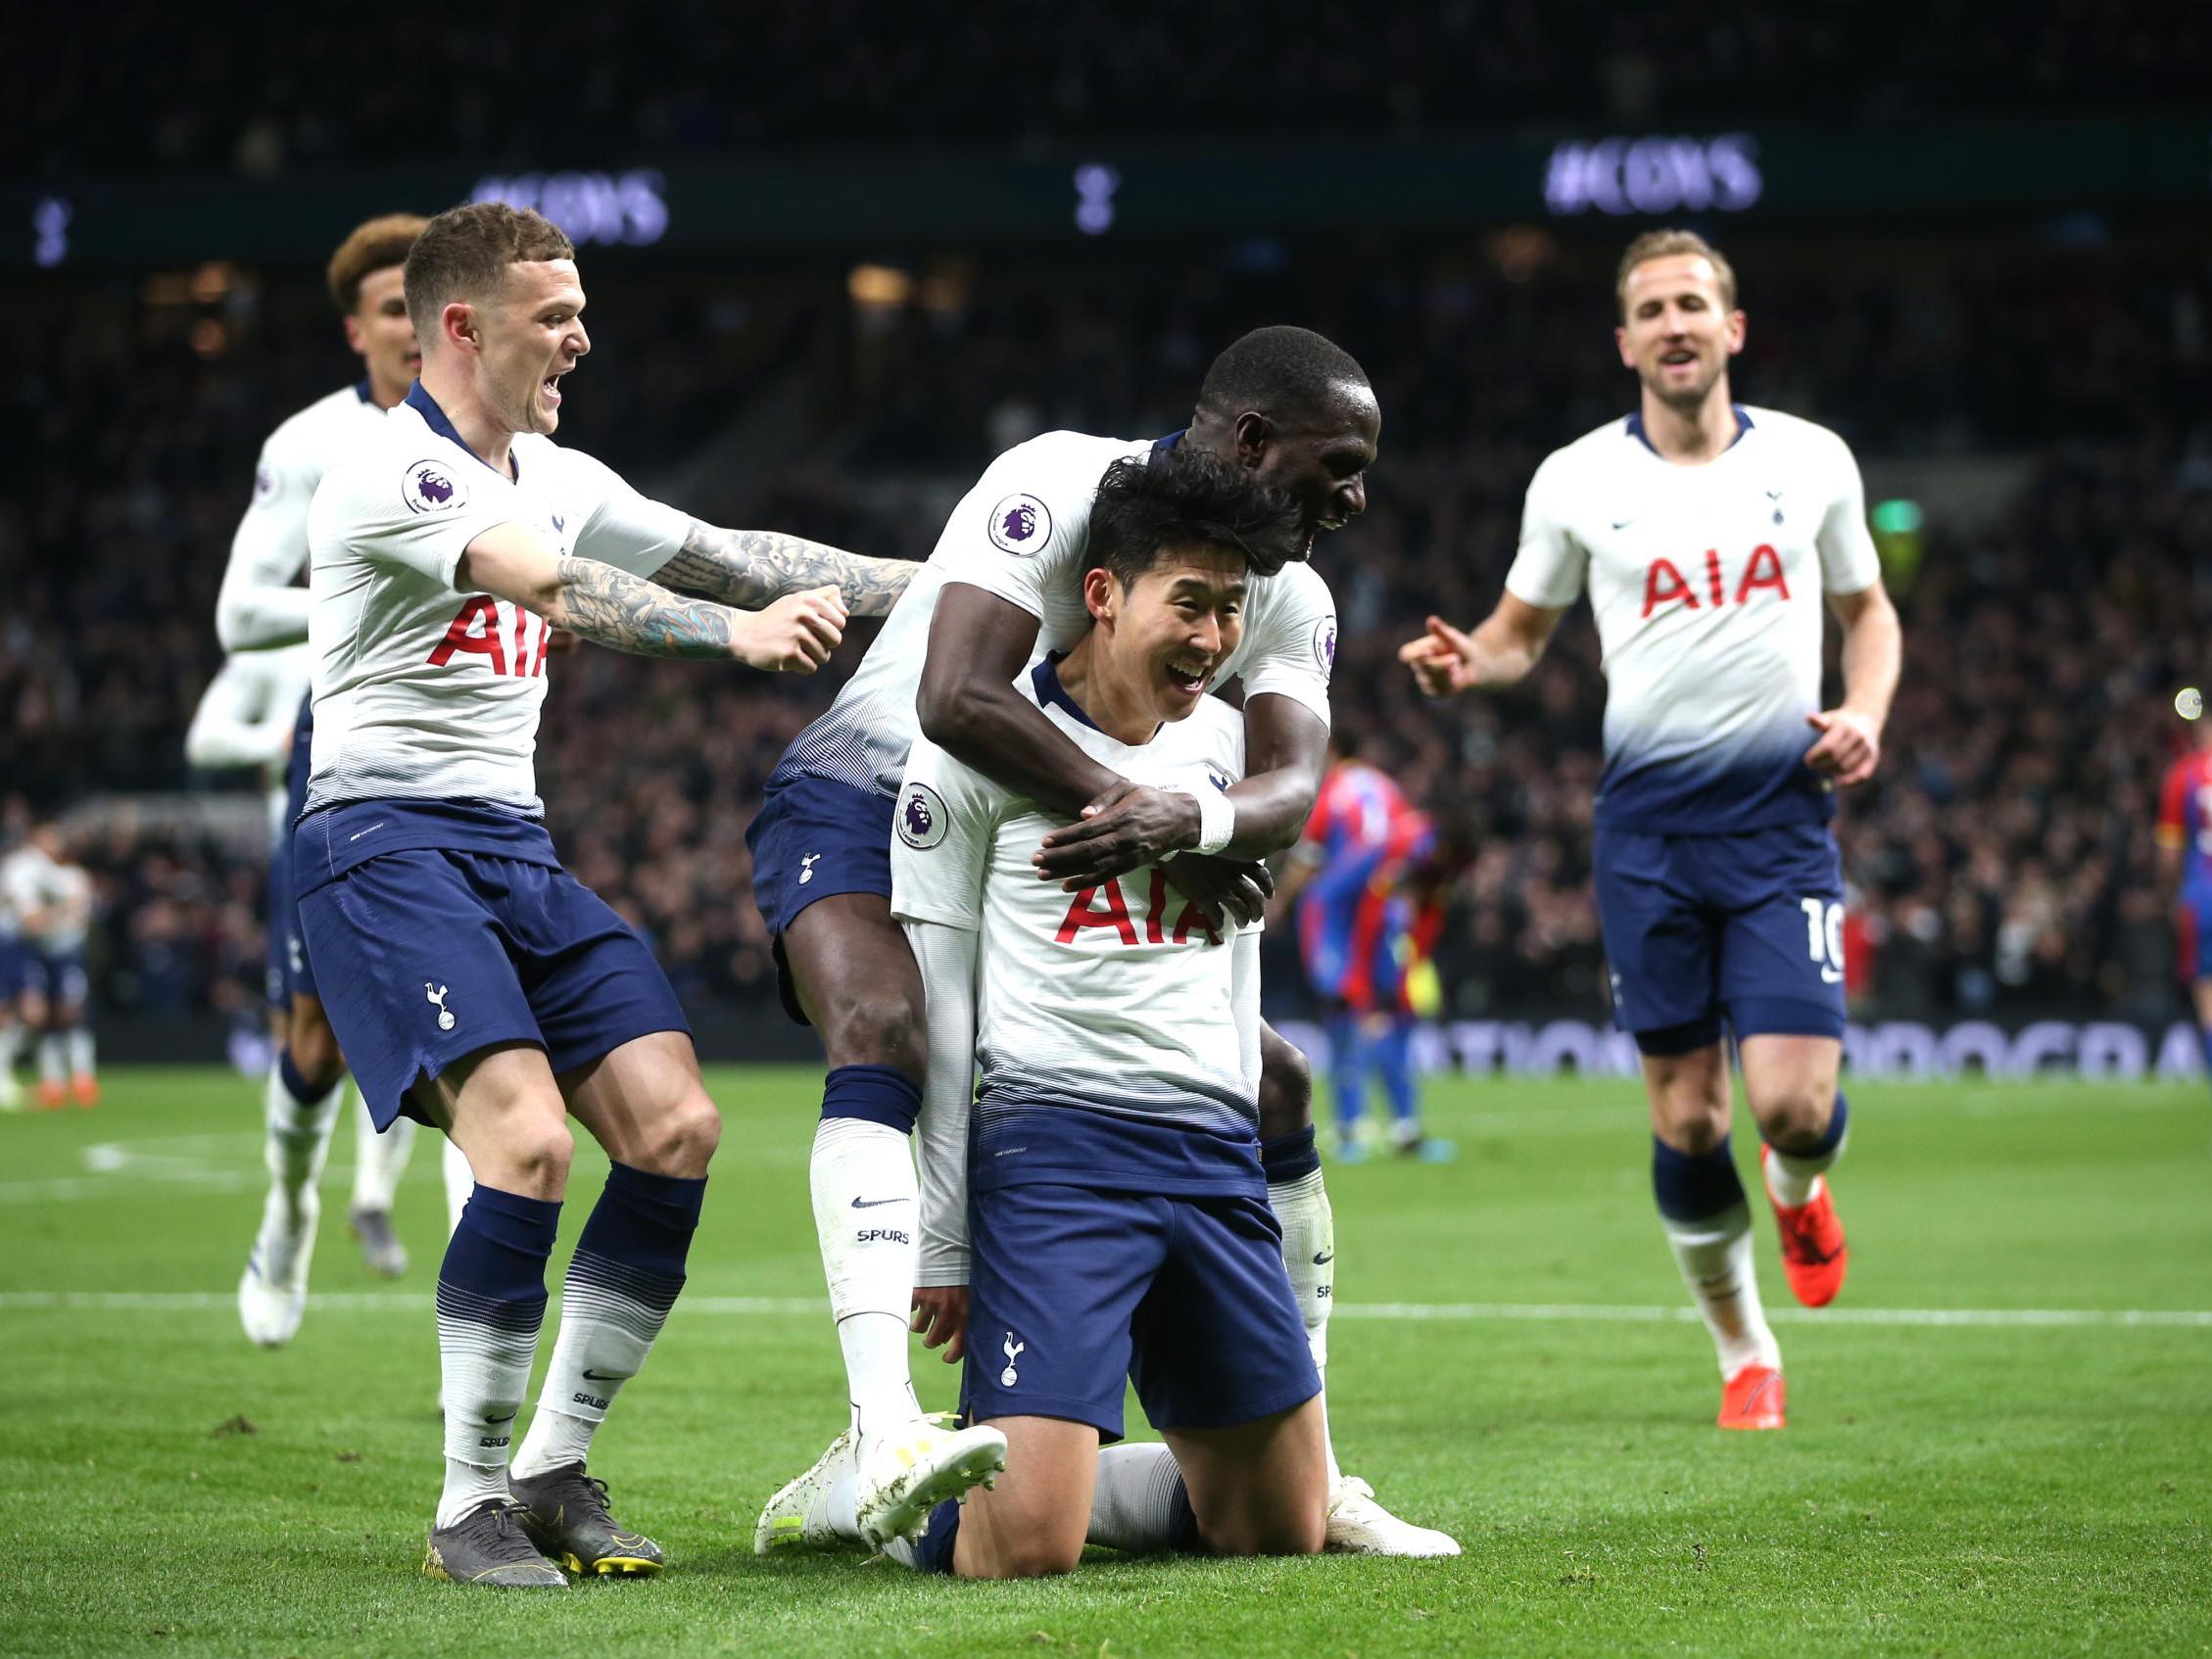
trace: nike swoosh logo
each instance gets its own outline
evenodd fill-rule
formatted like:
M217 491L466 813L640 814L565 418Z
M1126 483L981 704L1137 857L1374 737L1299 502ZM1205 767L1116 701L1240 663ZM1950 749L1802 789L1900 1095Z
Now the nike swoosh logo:
M1632 519L1617 521L1612 521L1611 528L1616 531L1625 528L1634 522L1633 517Z
M582 1376L585 1380L598 1381L620 1381L625 1380L624 1376L598 1373L589 1369L582 1371Z
M908 1202L904 1199L895 1197L891 1199L873 1201L865 1201L857 1198L852 1201L851 1208L873 1208Z
M1315 1265L1324 1265L1333 1260L1335 1254L1331 1251L1323 1254L1317 1254L1313 1259Z
M484 1420L487 1426L494 1426L511 1421L517 1416L517 1411L511 1411L504 1416L496 1417L488 1417Z

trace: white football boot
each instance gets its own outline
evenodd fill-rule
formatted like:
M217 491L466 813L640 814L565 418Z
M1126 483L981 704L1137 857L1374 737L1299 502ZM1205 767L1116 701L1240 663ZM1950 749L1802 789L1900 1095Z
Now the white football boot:
M1003 1433L986 1425L960 1430L951 1427L949 1414L940 1413L897 1423L888 1434L866 1434L859 1441L855 1511L864 1542L879 1550L894 1539L917 1539L925 1533L930 1512L946 1498L958 1498L980 1484L989 1489L1006 1466L1007 1443Z
M302 1194L297 1215L290 1215L281 1196L272 1193L261 1229L238 1287L238 1305L241 1324L247 1337L260 1347L279 1347L293 1339L303 1319L319 1212L319 1198L312 1187Z
M1415 1525L1391 1515L1374 1497L1371 1487L1363 1479L1344 1476L1331 1490L1323 1547L1325 1552L1406 1557L1444 1557L1461 1555L1461 1545L1443 1532Z
M756 1555L788 1551L828 1549L858 1542L841 1536L829 1522L830 1495L841 1480L854 1474L857 1458L854 1437L849 1428L839 1435L812 1466L773 1494L757 1519L753 1544Z

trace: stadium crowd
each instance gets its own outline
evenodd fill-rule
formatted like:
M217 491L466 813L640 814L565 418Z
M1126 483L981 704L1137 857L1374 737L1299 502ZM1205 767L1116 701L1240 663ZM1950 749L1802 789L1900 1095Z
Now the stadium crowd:
M1545 450L1626 407L1629 389L1605 340L1606 261L1593 252L1508 241L1366 259L1367 278L1293 249L1233 250L1238 270L1137 283L1126 269L1017 268L972 279L955 304L849 315L840 281L776 332L802 345L765 362L706 275L596 301L601 339L563 436L649 486L686 458L669 438L743 417L727 387L757 371L797 376L807 424L757 467L691 468L679 503L713 522L772 524L868 551L924 557L955 494L997 449L1052 426L1141 434L1178 426L1212 347L1253 321L1298 317L1361 355L1383 399L1386 424L1368 515L1319 550L1340 605L1337 720L1420 798L1463 800L1486 829L1440 961L1458 1012L1603 1004L1603 963L1586 880L1602 686L1587 621L1573 618L1532 685L1505 700L1424 706L1393 655L1431 609L1467 621L1488 609L1513 552L1521 490ZM1878 254L1819 265L1740 252L1754 326L1741 394L1834 424L1865 458L2012 456L2008 498L1985 516L1931 514L1919 547L1892 543L1890 579L1907 628L1907 669L1881 776L1841 813L1858 959L1852 992L1869 1012L2162 1011L2171 995L2173 939L2150 850L2158 776L2176 741L2173 689L2197 680L2212 623L2212 448L2196 418L2212 377L2205 270L2152 248L2120 262L2087 256L1901 271ZM263 433L344 372L326 311L279 281L245 309L238 296L157 315L131 287L38 311L0 401L35 442L0 455L0 567L18 599L0 623L0 730L8 787L43 811L120 795L238 788L186 771L180 734L218 656L212 630L215 586ZM554 834L575 869L652 937L687 1002L760 1006L775 994L742 834L773 761L866 645L865 624L822 677L791 684L586 652L558 666L539 756ZM105 897L98 960L105 998L156 1014L253 1006L260 974L260 878L251 840L111 809L84 839Z

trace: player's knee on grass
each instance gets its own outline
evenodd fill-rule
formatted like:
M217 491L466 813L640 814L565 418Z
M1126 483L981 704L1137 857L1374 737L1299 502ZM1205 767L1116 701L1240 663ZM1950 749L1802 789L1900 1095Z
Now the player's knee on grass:
M1263 1507L1235 1504L1226 1516L1207 1521L1202 1532L1210 1552L1223 1556L1318 1554L1322 1549L1326 1527L1326 1505L1324 1496L1313 1502Z
M720 1140L722 1124L719 1113L701 1087L689 1086L670 1106L643 1126L635 1165L649 1173L691 1179L704 1176Z
M1299 1132L1312 1124L1312 1070L1304 1054L1269 1026L1263 1026L1261 1034L1261 1078L1258 1092L1259 1135L1264 1142Z
M337 1039L319 1001L296 999L287 1031L286 1046L300 1074L318 1095L338 1083L346 1066Z

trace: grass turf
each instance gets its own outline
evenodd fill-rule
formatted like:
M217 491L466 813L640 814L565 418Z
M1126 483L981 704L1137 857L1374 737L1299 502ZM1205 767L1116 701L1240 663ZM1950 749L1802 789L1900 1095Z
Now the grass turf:
M420 1145L399 1216L416 1264L399 1285L369 1278L342 1225L352 1124L336 1140L314 1286L330 1294L285 1351L251 1349L228 1302L259 1209L258 1087L215 1070L114 1071L99 1111L0 1118L0 1323L9 1398L0 1413L0 1486L12 1502L0 1594L0 1652L43 1655L1039 1654L1764 1653L2212 1653L2212 1329L2204 1323L1905 1324L1889 1309L2212 1309L2212 1109L2193 1087L1862 1086L1839 1195L1854 1248L1851 1284L1834 1312L1779 1323L1793 1391L1787 1433L1727 1436L1711 1428L1718 1379L1653 1220L1634 1088L1614 1082L1437 1084L1432 1123L1461 1142L1456 1164L1330 1166L1341 1259L1329 1384L1338 1448L1392 1508L1462 1538L1459 1561L1097 1561L1063 1581L998 1587L926 1579L855 1556L761 1561L748 1552L756 1507L840 1426L844 1395L827 1316L778 1304L822 1294L804 1177L816 1084L800 1070L721 1070L709 1082L729 1120L684 1304L594 1452L624 1518L660 1538L677 1566L659 1580L528 1597L468 1591L415 1575L440 1466L429 1290L442 1238L434 1148ZM916 1350L926 1403L950 1404L952 1374ZM599 1182L590 1153L580 1156L564 1245ZM1761 1271L1771 1309L1788 1303L1761 1216ZM138 1306L65 1293L145 1293Z

